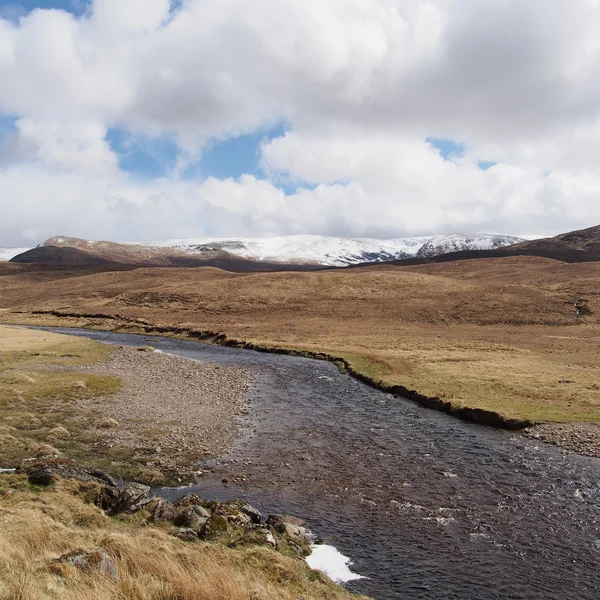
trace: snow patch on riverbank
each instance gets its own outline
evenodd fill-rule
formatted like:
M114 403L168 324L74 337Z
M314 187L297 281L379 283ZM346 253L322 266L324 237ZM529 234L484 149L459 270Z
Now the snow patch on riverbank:
M322 571L332 579L335 583L345 583L356 580L364 579L364 577L351 571L349 567L352 565L351 559L340 553L335 547L325 544L311 545L312 553L305 559L311 569Z

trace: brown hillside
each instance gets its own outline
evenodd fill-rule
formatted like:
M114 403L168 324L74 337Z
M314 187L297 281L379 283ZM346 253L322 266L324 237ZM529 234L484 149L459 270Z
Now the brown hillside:
M192 254L174 249L122 244L110 242L91 242L76 238L61 238L60 245L45 245L34 248L14 257L10 262L20 264L35 264L49 266L72 267L91 267L99 265L114 266L115 270L121 270L125 267L180 267L191 268L203 266L211 266L234 272L293 271L307 271L322 268L316 265L272 263L257 261L236 256L221 250L215 251L205 251L200 254Z

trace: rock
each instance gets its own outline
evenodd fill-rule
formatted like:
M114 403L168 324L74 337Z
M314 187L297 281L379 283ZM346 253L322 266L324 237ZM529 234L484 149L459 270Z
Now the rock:
M114 505L111 510L111 514L124 513L131 513L136 512L143 508L151 501L150 495L150 487L148 486L136 483L130 483L121 491Z
M269 516L267 520L267 524L275 527L279 523L288 523L300 527L306 528L308 525L305 521L297 517L290 515L284 515L274 514Z
M190 506L201 506L206 507L208 503L204 499L196 494L191 493L183 496L177 500L173 504L178 508L186 508Z
M177 532L176 536L183 541L188 542L193 542L197 541L198 537L197 533L193 529L189 528L182 528Z
M307 523L299 518L288 515L270 515L267 520L267 524L271 526L274 530L276 532L287 537L292 542L300 546L305 546L307 543Z
M207 540L221 533L224 533L228 531L228 523L226 518L218 514L213 513L211 516L202 528L199 534L202 539Z
M175 505L168 501L160 498L154 500L154 505L151 509L151 515L150 520L154 522L164 522L173 521L177 517L178 509Z
M262 515L259 511L249 504L246 503L242 505L241 509L250 519L254 523L259 525L262 521Z
M243 536L231 544L231 547L249 546L252 545L266 546L275 549L277 548L277 541L269 529L262 527L258 528L254 528L246 531Z
M97 495L93 502L97 506L105 511L111 511L117 502L121 492L117 486L101 485L101 486Z
M56 562L65 564L85 570L95 569L116 581L120 580L112 558L104 550L98 550L90 552L82 550L78 550L62 555Z
M195 530L197 533L207 522L211 516L207 510L200 506L191 506L182 510L173 521L175 525Z
M115 429L120 427L120 424L115 419L111 418L107 418L102 421L99 425L100 428L109 429Z
M212 513L223 517L230 523L243 527L245 527L251 524L251 517L242 510L243 502L241 501L232 501L225 503L214 501L208 503L207 507L211 510Z
M27 472L28 482L33 485L49 486L59 480L60 478L56 472L45 466L39 466L31 468Z

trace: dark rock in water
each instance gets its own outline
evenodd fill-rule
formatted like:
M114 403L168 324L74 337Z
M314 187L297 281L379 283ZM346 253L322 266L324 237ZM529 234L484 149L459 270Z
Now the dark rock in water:
M241 508L242 512L248 516L253 523L258 524L262 523L262 515L259 511L249 504L244 503Z
M124 513L132 513L140 510L149 504L151 500L150 495L150 487L142 484L134 483L130 483L121 491L115 503L110 512L113 514Z
M112 558L104 550L97 550L92 552L88 552L83 550L79 550L62 555L56 562L64 564L84 570L97 570L106 575L115 581L120 580Z
M264 527L260 527L258 528L254 528L247 530L241 537L229 545L232 547L239 547L255 545L271 547L276 550L277 546L277 541L275 537L269 529Z
M181 528L176 534L176 536L183 541L190 542L194 542L198 540L198 535L193 529L189 528Z
M200 506L191 506L182 510L173 521L175 525L182 527L193 529L197 532L207 523L211 516L207 510Z

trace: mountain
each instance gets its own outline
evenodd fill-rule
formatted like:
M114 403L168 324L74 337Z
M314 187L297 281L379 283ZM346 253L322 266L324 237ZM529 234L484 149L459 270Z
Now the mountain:
M600 261L600 226L593 227L561 234L551 238L545 238L521 243L511 248L511 252L523 254L540 256L570 262Z
M242 238L238 239L222 238L209 238L187 239L153 242L146 245L153 247L171 248L192 254L203 253L209 251L223 251L238 256L259 261L274 262L293 264L310 264L339 267L364 263L385 262L410 258L435 256L443 253L464 250L488 250L524 242L521 238L500 235L480 234L451 234L444 235L383 240L364 238L349 239L321 236L288 236L268 238Z
M561 234L553 237L524 241L514 245L498 247L494 249L466 249L437 254L425 252L421 254L417 253L414 258L390 261L390 263L399 265L447 262L484 258L497 258L519 256L533 256L551 259L569 263L600 261L600 226L593 227Z
M302 271L323 268L315 264L294 264L263 262L236 256L224 251L207 249L201 252L186 252L176 248L148 246L136 243L117 243L105 241L93 241L76 238L59 237L61 238L51 238L35 248L26 251L12 258L10 262L24 264L37 264L64 267L102 266L106 268L165 267L191 267L210 266L233 272L278 271L287 270Z
M364 238L347 239L321 236L290 236L267 238L206 238L171 240L146 243L118 243L103 241L93 241L67 237L56 237L48 239L37 247L14 257L12 262L54 264L76 266L111 263L153 266L197 266L208 265L235 270L274 270L284 268L294 269L332 267L340 267L374 262L378 263L413 258L426 258L450 252L473 250L490 250L521 242L521 238L508 236L484 234L452 234L383 240Z

